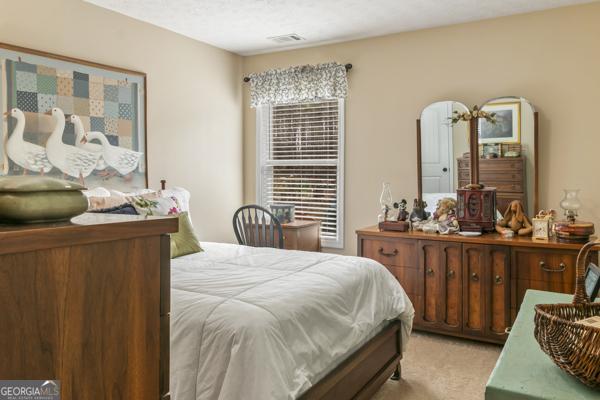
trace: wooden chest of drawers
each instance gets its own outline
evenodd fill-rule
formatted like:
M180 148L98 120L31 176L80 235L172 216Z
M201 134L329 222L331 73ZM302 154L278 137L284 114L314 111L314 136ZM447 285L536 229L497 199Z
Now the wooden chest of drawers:
M478 237L449 236L416 232L379 232L376 227L358 230L358 255L371 258L385 265L401 284L412 301L416 311L414 323L414 328L457 336L500 343L506 340L506 329L512 325L527 288L574 294L576 256L582 245L535 241L530 238L505 239L496 234L489 234ZM594 259L597 263L597 254Z
M282 224L282 228L284 237L284 248L290 250L316 251L317 252L321 251L320 228L320 220L300 220L298 219L293 222Z
M486 186L495 187L497 191L497 207L503 214L511 200L520 200L527 209L527 204L525 170L525 157L519 157L516 158L479 159L479 170L480 182ZM458 183L459 187L464 187L470 183L470 158L457 158L458 170Z
M0 265L0 314L3 318L0 334L0 378L12 380L61 380L61 399L169 399L170 242L168 234L178 230L178 218L126 216L102 214L84 214L70 223L15 226L0 226Z

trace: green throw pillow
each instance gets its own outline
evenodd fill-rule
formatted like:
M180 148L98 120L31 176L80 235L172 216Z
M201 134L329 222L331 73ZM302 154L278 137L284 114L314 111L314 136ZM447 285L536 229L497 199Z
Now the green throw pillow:
M204 251L201 247L198 239L193 229L189 216L187 212L183 212L178 215L179 223L179 230L177 233L171 234L171 239L170 243L171 249L171 258L176 258L185 255Z

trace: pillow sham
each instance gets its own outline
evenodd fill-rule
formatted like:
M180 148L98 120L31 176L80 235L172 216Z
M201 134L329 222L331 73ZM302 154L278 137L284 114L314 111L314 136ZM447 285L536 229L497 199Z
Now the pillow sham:
M195 233L188 213L187 212L183 212L178 215L179 223L179 229L177 233L171 234L170 246L171 248L171 258L176 258L184 255L202 252L203 250Z
M184 188L178 187L173 187L173 188L161 190L159 193L159 197L172 197L176 198L179 204L181 211L190 212L190 208L189 204L190 200L190 192Z
M127 199L132 203L139 215L152 216L159 216L176 215L182 212L180 205L175 197L155 197L142 195L130 197Z

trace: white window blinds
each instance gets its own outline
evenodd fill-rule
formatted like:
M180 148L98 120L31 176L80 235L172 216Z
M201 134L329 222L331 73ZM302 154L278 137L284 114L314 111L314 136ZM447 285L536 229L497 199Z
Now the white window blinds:
M343 119L343 100L336 99L309 103L263 106L257 107L257 141L258 157L257 186L258 200L261 205L268 208L271 204L295 204L296 219L321 219L321 238L323 247L343 248Z

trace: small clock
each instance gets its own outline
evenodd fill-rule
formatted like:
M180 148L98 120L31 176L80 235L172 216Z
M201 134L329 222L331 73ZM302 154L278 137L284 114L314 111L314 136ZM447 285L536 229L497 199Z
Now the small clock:
M533 239L543 240L547 240L549 237L549 220L545 218L533 218L532 221L533 226L533 230L532 235Z

